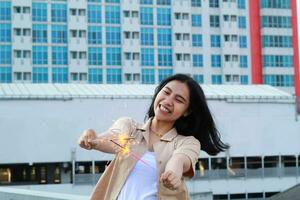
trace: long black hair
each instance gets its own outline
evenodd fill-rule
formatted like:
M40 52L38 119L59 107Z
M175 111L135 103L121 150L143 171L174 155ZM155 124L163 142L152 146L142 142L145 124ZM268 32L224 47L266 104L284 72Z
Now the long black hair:
M201 145L201 149L206 152L210 155L215 155L229 148L229 145L223 143L220 138L220 135L216 127L212 116L208 106L206 100L203 90L197 82L187 75L183 74L175 74L175 75L168 77L160 82L160 83L155 90L155 94L154 95L146 117L150 118L155 116L154 109L154 102L157 95L166 84L171 81L176 80L187 84L189 91L190 95L190 99L188 111L189 111L189 115L183 116L176 120L174 126L177 130L178 134L186 136L193 136L200 141Z

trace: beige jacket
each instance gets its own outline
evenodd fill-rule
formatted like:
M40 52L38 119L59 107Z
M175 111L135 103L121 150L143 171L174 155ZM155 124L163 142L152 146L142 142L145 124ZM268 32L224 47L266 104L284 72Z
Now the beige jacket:
M166 165L172 156L176 154L183 154L189 157L192 163L192 169L183 175L182 183L179 189L175 190L171 190L163 186L163 185L158 179L158 192L157 196L159 200L189 200L189 194L184 180L193 177L195 172L195 165L198 160L200 149L200 142L192 136L184 136L177 134L176 128L173 128L160 139L160 141L153 144L154 151L156 154L156 158L158 178L164 172ZM127 178L137 161L136 156L129 156L121 152L116 154L114 159L107 168L96 185L92 194L91 200L116 200L121 189ZM136 122L129 118L119 118L110 129L117 129L131 138L128 142L128 146L132 152L140 158L147 150L147 145L149 138L149 127L152 119L149 119L144 125Z

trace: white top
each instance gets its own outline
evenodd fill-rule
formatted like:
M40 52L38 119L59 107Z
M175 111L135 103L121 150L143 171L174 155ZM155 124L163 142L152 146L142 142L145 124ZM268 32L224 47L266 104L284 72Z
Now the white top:
M157 198L157 170L156 163L155 154L156 153L147 151L136 164L132 170L127 178L125 183L122 188L117 200L156 200Z

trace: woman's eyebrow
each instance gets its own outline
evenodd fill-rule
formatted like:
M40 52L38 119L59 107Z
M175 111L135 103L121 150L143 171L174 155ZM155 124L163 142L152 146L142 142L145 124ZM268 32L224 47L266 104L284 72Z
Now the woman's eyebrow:
M185 103L187 101L184 97L178 94L175 94L177 95L175 96L181 98ZM172 91L172 89L167 86L165 88L169 90L171 93Z

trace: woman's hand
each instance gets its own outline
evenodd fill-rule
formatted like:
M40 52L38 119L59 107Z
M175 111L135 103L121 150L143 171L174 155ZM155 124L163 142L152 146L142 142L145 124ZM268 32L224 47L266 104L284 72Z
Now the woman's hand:
M175 174L176 173L170 170L168 170L161 174L160 180L163 184L166 187L171 190L175 190L178 189L182 182L181 179L181 177L179 177Z
M78 144L83 148L89 150L93 149L93 145L94 147L92 140L93 142L96 138L97 140L97 135L95 131L92 129L86 129L86 131L85 129L81 135L78 140Z

